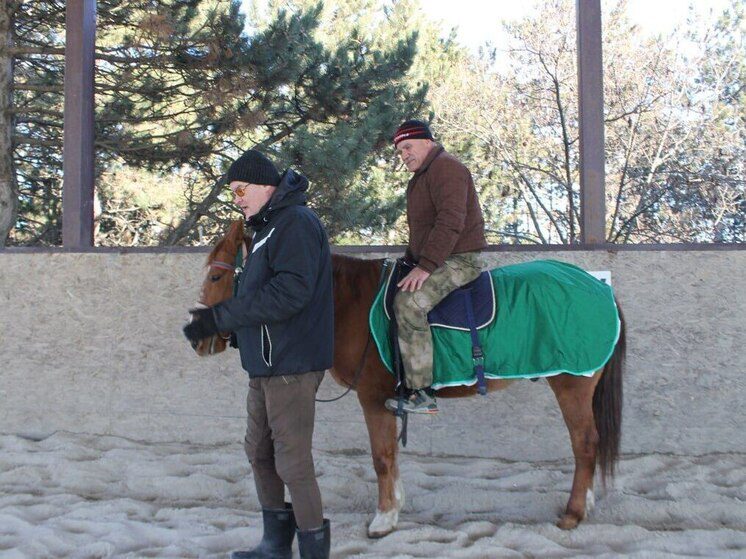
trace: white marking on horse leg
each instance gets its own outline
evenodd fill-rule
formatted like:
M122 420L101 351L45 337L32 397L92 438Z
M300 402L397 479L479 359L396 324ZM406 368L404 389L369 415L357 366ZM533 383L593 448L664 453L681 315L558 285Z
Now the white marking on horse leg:
M400 478L397 478L394 485L394 495L396 502L396 510L401 511L405 504L405 492L403 484Z
M595 498L593 490L589 488L587 491L586 495L585 518L592 511L595 506Z
M395 508L387 512L377 510L374 518L371 522L368 528L368 537L373 538L380 538L394 531L398 523L398 510Z
M368 528L368 537L373 538L380 538L394 531L398 524L398 518L399 512L403 507L405 503L405 495L403 483L399 477L394 481L394 493L395 503L394 508L389 511L383 511L378 509L374 518L371 522Z

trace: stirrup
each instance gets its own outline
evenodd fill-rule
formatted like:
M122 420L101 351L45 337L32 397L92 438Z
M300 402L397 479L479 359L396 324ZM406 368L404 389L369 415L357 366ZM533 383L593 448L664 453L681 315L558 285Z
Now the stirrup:
M426 389L420 389L412 392L409 396L404 399L388 399L385 403L385 407L398 415L400 410L405 413L432 414L438 413L437 402L435 396L431 396Z

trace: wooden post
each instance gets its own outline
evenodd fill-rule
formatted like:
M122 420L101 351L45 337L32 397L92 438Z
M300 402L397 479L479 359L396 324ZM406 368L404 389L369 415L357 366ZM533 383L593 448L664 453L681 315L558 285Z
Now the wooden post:
M95 39L96 0L68 0L66 7L66 33L64 99L63 191L62 226L63 246L67 248L79 249L93 246L94 193L94 103Z
M600 0L576 0L578 80L580 172L581 240L584 244L598 244L605 243L605 172L604 147L603 82L601 12Z

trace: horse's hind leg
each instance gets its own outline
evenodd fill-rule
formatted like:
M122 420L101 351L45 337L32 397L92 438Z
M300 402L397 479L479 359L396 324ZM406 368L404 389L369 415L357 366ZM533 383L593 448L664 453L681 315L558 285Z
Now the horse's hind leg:
M358 396L362 406L370 440L373 462L378 482L379 497L376 514L368 528L368 536L372 538L380 538L392 532L398 524L398 514L404 504L404 489L399 477L399 471L397 461L398 448L397 441L397 425L395 416L384 408L385 393L368 395L358 390Z
M581 377L564 374L552 377L548 381L557 399L570 435L575 462L575 470L570 498L565 511L556 525L563 529L573 529L585 518L588 511L593 505L593 485L598 437L593 415L592 403L594 391L601 374L596 373L593 377Z

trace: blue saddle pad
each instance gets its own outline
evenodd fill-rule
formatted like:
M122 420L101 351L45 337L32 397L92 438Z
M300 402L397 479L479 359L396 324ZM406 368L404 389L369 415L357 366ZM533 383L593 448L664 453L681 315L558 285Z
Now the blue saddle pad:
M483 271L477 279L455 290L448 295L433 309L428 314L428 321L431 327L440 327L469 331L466 306L469 295L471 296L474 318L477 329L485 328L494 320L496 312L496 301L491 274ZM390 319L393 309L393 300L398 289L396 285L409 270L402 270L402 273L397 273L396 267L392 267L385 289L385 303L384 310L387 318Z
M466 307L470 295L474 316L474 321L477 329L483 328L491 323L495 316L496 305L490 272L482 272L475 280L453 291L428 313L428 321L433 328L437 326L458 329L469 330L469 325L467 319Z

